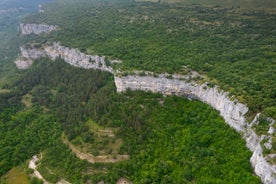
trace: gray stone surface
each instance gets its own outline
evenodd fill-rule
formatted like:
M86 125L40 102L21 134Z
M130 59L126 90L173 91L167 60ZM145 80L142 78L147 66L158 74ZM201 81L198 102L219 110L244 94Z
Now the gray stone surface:
M80 52L79 50L75 49L71 49L67 47L61 46L58 42L54 42L53 45L44 45L41 49L31 48L20 47L21 53L21 59L22 57L26 60L30 60L37 59L43 57L49 57L53 60L54 60L60 57L62 59L66 62L74 66L89 69L97 69L113 73L113 69L111 66L107 66L106 58L105 57L101 57L97 55L88 55ZM120 62L117 60L111 60L110 63Z
M23 35L34 34L38 34L36 35L43 33L48 33L57 29L57 26L55 25L38 24L23 24L21 23L20 25L21 31Z
M22 70L27 69L32 65L33 61L31 60L26 60L19 58L15 61L15 63L17 68Z

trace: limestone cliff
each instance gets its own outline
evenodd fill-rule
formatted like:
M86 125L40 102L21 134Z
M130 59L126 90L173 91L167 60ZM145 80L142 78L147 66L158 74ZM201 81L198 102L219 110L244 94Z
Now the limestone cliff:
M0 9L0 14L12 13L13 12L18 12L18 11L23 9L21 6L20 8L16 8L4 9Z
M19 58L15 61L16 67L19 69L23 69L21 70L27 69L32 65L33 61L31 60L30 60L23 58Z
M198 74L194 72L189 76L172 75L162 74L157 75L149 72L143 72L143 76L140 72L133 72L133 75L121 76L120 72L117 71L115 75L115 82L118 92L122 92L127 89L134 90L141 90L154 92L169 95L187 95L191 97L196 98L210 105L215 109L219 111L221 115L229 125L242 134L246 141L246 145L253 153L250 161L255 172L261 179L263 183L270 184L276 183L276 167L266 160L276 155L270 155L264 156L262 144L267 148L271 148L271 137L274 132L273 125L276 122L272 119L269 130L268 135L258 136L251 126L258 122L258 115L252 123L248 123L245 116L248 110L247 105L231 100L227 93L220 90L216 87L209 87L206 83L201 85L200 85L195 82L187 82L194 78L198 76ZM58 43L54 43L53 45L45 45L40 49L21 47L22 58L27 61L47 56L54 60L59 57L63 59L66 62L74 66L85 68L99 69L108 72L115 73L112 67L108 63L119 62L116 60L107 62L105 57L87 55L81 52L76 49L72 49L62 46Z
M211 88L207 84L199 85L194 82L186 82L185 79L180 79L173 76L172 78L168 79L162 74L154 77L152 76L141 76L137 75L123 76L121 77L115 76L115 81L118 93L127 90L125 89L135 90L139 90L155 92L167 95L171 95L172 94L177 95L190 94L196 97L200 100L210 105L215 109L219 111L221 115L229 125L242 134L247 143L247 147L253 152L253 154L250 160L255 172L261 179L264 183L268 184L272 184L276 183L276 167L267 161L267 158L263 156L263 150L261 145L261 141L265 138L264 136L260 137L256 135L250 124L247 123L245 116L248 110L247 106L236 101L231 101L228 96L228 93L222 92L224 91L219 91L217 87ZM270 130L273 132L270 132L272 135L274 130Z
M20 27L21 31L23 35L34 34L48 33L52 31L57 29L57 26L55 25L38 24L22 24L21 22Z
M53 45L47 45L41 46L43 47L39 49L33 48L26 48L22 47L20 48L21 52L21 59L23 56L24 60L30 60L37 59L41 57L49 57L54 60L60 57L62 59L66 62L74 66L89 69L97 69L113 73L113 69L111 66L112 63L116 63L121 61L115 60L108 61L105 57L101 57L97 55L88 55L80 52L79 50L75 49L71 49L67 47L62 46L58 43L54 41Z

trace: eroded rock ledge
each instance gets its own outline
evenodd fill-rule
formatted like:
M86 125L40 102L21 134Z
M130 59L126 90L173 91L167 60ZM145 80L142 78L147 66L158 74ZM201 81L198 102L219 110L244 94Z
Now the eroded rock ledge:
M242 134L247 146L253 153L253 154L250 160L252 166L255 172L261 179L263 183L270 184L276 183L276 167L267 160L271 155L264 156L261 141L264 142L264 145L269 145L270 140L266 135L258 136L253 130L252 125L256 123L258 119L258 115L252 123L247 122L245 115L249 108L244 104L240 103L237 101L232 101L226 92L220 90L216 87L210 87L205 83L200 85L195 82L189 82L192 76L183 76L175 75L169 76L165 74L158 74L147 73L135 72L131 75L123 76L117 71L115 75L115 82L118 92L122 92L128 89L133 90L138 90L149 91L169 95L189 95L202 101L210 105L215 109L219 111L221 116L225 119L226 123ZM104 57L94 56L84 54L75 49L71 49L62 46L55 42L52 46L45 45L40 49L28 48L21 47L22 58L27 61L47 56L54 60L59 57L71 65L88 69L90 68L103 70L114 74L115 73L113 69L108 63L119 62L115 60L115 61L106 62ZM272 135L275 129L271 128L275 121L272 121L268 135Z
M35 34L48 33L57 29L57 26L55 25L38 24L22 24L21 22L20 27L21 31L23 35Z
M15 62L18 68L21 69L25 69L31 66L25 67L29 62L30 64L30 60L37 59L41 57L48 57L54 60L58 58L64 59L64 61L74 66L83 68L92 69L97 69L113 73L113 69L111 66L112 63L117 63L121 61L115 60L108 60L104 57L101 57L97 55L88 55L80 52L79 50L75 49L71 49L67 47L61 46L58 42L54 42L53 45L43 45L41 49L20 47L21 53L21 57L18 58Z

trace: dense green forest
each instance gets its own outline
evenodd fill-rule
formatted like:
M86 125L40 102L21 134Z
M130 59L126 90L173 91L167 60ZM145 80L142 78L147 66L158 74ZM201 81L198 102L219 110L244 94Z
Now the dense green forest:
M127 92L123 94L116 93L112 75L104 72L75 68L59 60L54 62L41 58L32 68L22 74L21 78L10 85L11 92L0 96L6 105L2 107L1 114L1 158L5 158L1 161L1 174L5 173L9 168L20 163L38 153L43 152L43 158L39 169L49 181L55 182L62 177L74 183L83 183L90 180L94 182L104 180L110 183L114 183L121 177L125 177L136 183L200 183L204 182L213 183L225 182L230 183L259 183L258 179L253 175L249 161L250 153L245 147L245 143L238 133L228 127L218 113L207 105L197 101L190 101L182 97L165 97L161 95L142 92ZM114 164L88 164L87 162L78 160L68 147L62 144L60 134L64 131L66 136L71 140L78 136L82 142L94 141L86 138L89 130L84 123L90 119L94 119L100 126L120 128L116 135L124 140L119 152L130 154L130 159ZM30 107L22 107L21 100L27 95L31 95ZM50 174L45 167L55 174Z
M0 168L1 184L9 181L5 173L16 166L23 165L24 171L29 174L33 171L26 169L27 161L35 155L42 154L44 158L40 161L38 169L48 182L56 182L62 178L73 183L95 183L101 181L114 184L121 176L135 183L260 183L260 179L255 176L249 162L251 154L245 146L245 142L239 134L229 127L214 109L200 101L191 101L183 97L169 97L140 91L117 94L113 77L110 73L71 67L58 58L55 62L45 58L36 60L31 68L25 71L18 71L13 63L19 52L19 46L32 42L41 43L60 41L62 45L78 49L89 54L97 54L122 60L120 64L114 65L115 69L126 71L139 70L149 70L159 73L164 72L185 74L184 66L208 76L209 81L219 85L223 89L235 95L238 100L248 104L252 114L262 111L265 115L276 118L276 67L275 58L276 54L275 39L275 2L267 0L261 5L252 1L230 3L213 0L208 4L200 1L185 1L185 3L166 3L178 1L138 2L126 0L77 0L57 0L53 3L47 3L42 6L46 13L30 15L20 21L28 23L43 23L59 25L58 30L49 34L23 36L19 34L18 26L19 22L18 17L37 10L37 4L44 1L22 0L0 1L0 9L23 8L0 16ZM76 146L81 148L93 145L99 150L88 150L93 154L101 155L101 149L106 149L114 158L118 154L127 154L131 158L117 163L96 163L92 164L78 158L64 142L63 136ZM114 153L106 137L100 143L91 125L114 130L115 138L121 141L117 146L118 153ZM267 131L267 122L258 131ZM29 183L40 183L40 181L30 179Z
M275 33L276 27L274 23L276 19L275 9L276 5L273 1L259 5L253 2L250 7L242 3L231 6L223 6L218 1L212 1L211 6L205 6L206 2L186 4L141 2L137 3L126 1L85 1L59 0L45 6L46 13L28 17L24 22L45 23L59 25L60 29L48 36L38 38L41 42L50 41L61 41L62 45L77 48L84 52L95 53L123 60L116 68L123 70L131 70L135 69L155 71L156 72L181 73L184 65L208 76L210 81L219 84L221 88L235 95L240 102L247 103L253 113L265 110L275 112L276 101L275 74L276 69L275 56L276 46Z

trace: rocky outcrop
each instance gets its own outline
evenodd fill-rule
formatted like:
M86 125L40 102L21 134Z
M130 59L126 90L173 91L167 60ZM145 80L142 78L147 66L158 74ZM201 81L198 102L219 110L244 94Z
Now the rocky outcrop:
M0 14L4 14L9 13L18 12L18 11L23 9L21 6L20 8L16 8L4 9L0 9Z
M50 183L46 181L37 169L37 165L36 164L39 160L38 156L36 155L35 154L29 162L29 169L32 169L33 171L33 176L43 181L44 184L48 184Z
M22 59L23 58L18 58L15 62L15 64L17 68L22 70L27 69L32 65L33 61L31 60L25 60L24 58Z
M48 33L57 29L57 26L55 25L38 24L22 24L21 22L20 27L21 31L23 35L34 34L38 34L36 35L43 33Z
M41 4L40 3L38 7L39 9L39 13L44 13L45 12L44 9L43 9Z
M111 66L112 62L113 63L118 61L107 61L105 57L101 57L97 55L88 55L81 52L76 49L70 49L67 47L62 46L55 42L52 46L48 46L44 47L44 49L46 53L50 58L55 59L59 57L63 59L64 59L64 61L74 66L80 67L88 69L97 69L110 72L111 73L113 73L113 69Z
M20 69L27 69L31 66L33 62L32 60L35 59L45 56L45 52L35 49L25 49L24 47L20 47L21 54L20 58L19 56L15 62L17 68Z
M155 92L167 95L178 95L189 94L194 96L200 100L210 105L215 109L219 111L221 115L225 120L227 124L228 124L243 135L247 146L253 153L250 161L255 172L261 179L264 183L268 184L272 184L276 183L276 167L267 161L266 157L263 156L263 150L261 145L261 141L263 141L264 137L259 137L245 119L245 115L248 110L247 106L236 101L232 101L228 96L228 93L221 91L216 87L213 88L208 86L207 84L199 85L194 82L186 82L185 78L181 79L178 77L173 76L170 78L168 78L162 74L157 76L141 76L137 75L121 76L115 76L115 81L118 93L124 91L128 89L133 90L139 90ZM274 130L271 130L270 134L272 134Z
M37 49L33 48L29 48L27 49L24 47L20 47L21 55L22 58L29 59L29 60L36 59L46 56L46 54L44 50Z
M104 57L101 57L97 55L88 55L80 52L79 50L75 49L71 49L67 47L62 46L58 43L54 41L53 45L47 45L41 46L43 47L39 49L33 48L26 48L22 47L20 48L22 57L26 60L30 60L37 59L43 57L49 57L53 60L60 58L64 60L66 62L74 66L89 69L97 69L113 73L113 69L111 66L112 63L117 63L121 61L115 60L108 60Z

